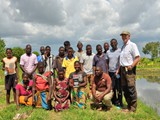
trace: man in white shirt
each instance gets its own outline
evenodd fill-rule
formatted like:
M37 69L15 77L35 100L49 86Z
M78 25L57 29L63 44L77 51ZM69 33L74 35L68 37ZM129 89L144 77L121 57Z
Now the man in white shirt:
M80 58L81 67L82 71L84 71L87 75L87 82L89 83L90 89L87 90L88 94L87 92L89 98L91 95L91 80L93 77L93 67L92 69L93 59L95 54L93 53L92 52L92 46L88 44L86 47L86 53L82 54L82 56Z
M140 61L140 54L139 52L136 44L130 41L130 33L128 31L124 31L119 35L121 35L124 45L122 47L120 57L120 62L121 80L122 90L123 88L125 98L128 105L128 109L123 110L126 112L131 111L131 112L135 112L137 107L137 94L135 81L136 79L136 66L139 61Z

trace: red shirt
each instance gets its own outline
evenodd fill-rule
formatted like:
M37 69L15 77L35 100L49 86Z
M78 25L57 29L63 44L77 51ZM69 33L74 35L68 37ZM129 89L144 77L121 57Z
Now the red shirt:
M35 77L36 86L36 90L40 91L44 91L49 89L49 84L47 80L47 77L50 76L51 72L47 72L42 75L45 77L43 77L40 75L36 74ZM46 77L46 79L43 78Z
M27 96L31 94L32 92L32 90L28 90L28 91L24 88L23 84L19 83L21 84L17 84L16 86L16 90L19 90L20 95L23 96ZM28 86L32 86L33 85L33 81L31 80L30 79L29 84Z

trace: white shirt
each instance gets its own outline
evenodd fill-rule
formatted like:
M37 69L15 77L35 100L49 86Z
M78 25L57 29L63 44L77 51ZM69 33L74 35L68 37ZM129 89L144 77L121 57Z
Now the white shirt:
M81 55L83 56L80 57L80 63L84 64L83 65L84 72L87 74L93 74L93 69L92 65L93 63L93 59L95 54L93 53L90 55L88 55L85 53Z
M132 65L133 62L136 56L140 56L139 49L138 51L137 45L129 40L128 41L125 45L122 46L120 57L120 65L123 66L128 66Z
M121 51L122 50L118 48L117 50L113 51L112 49L107 51L106 55L106 59L110 60L109 61L109 70L107 71L112 72L116 72L117 68L118 70L119 62L119 58Z

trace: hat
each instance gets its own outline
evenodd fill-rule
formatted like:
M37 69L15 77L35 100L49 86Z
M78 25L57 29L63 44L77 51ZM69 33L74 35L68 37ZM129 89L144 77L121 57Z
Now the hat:
M125 35L130 35L130 32L127 31L123 31L120 35L120 36Z

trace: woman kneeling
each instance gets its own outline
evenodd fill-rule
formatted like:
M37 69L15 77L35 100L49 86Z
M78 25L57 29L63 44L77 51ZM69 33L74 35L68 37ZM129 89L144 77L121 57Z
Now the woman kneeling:
M17 109L19 109L19 104L22 104L28 106L30 105L31 107L32 103L32 88L33 82L31 79L30 81L27 73L23 73L22 76L22 80L23 78L22 83L17 84L16 87L16 101Z

